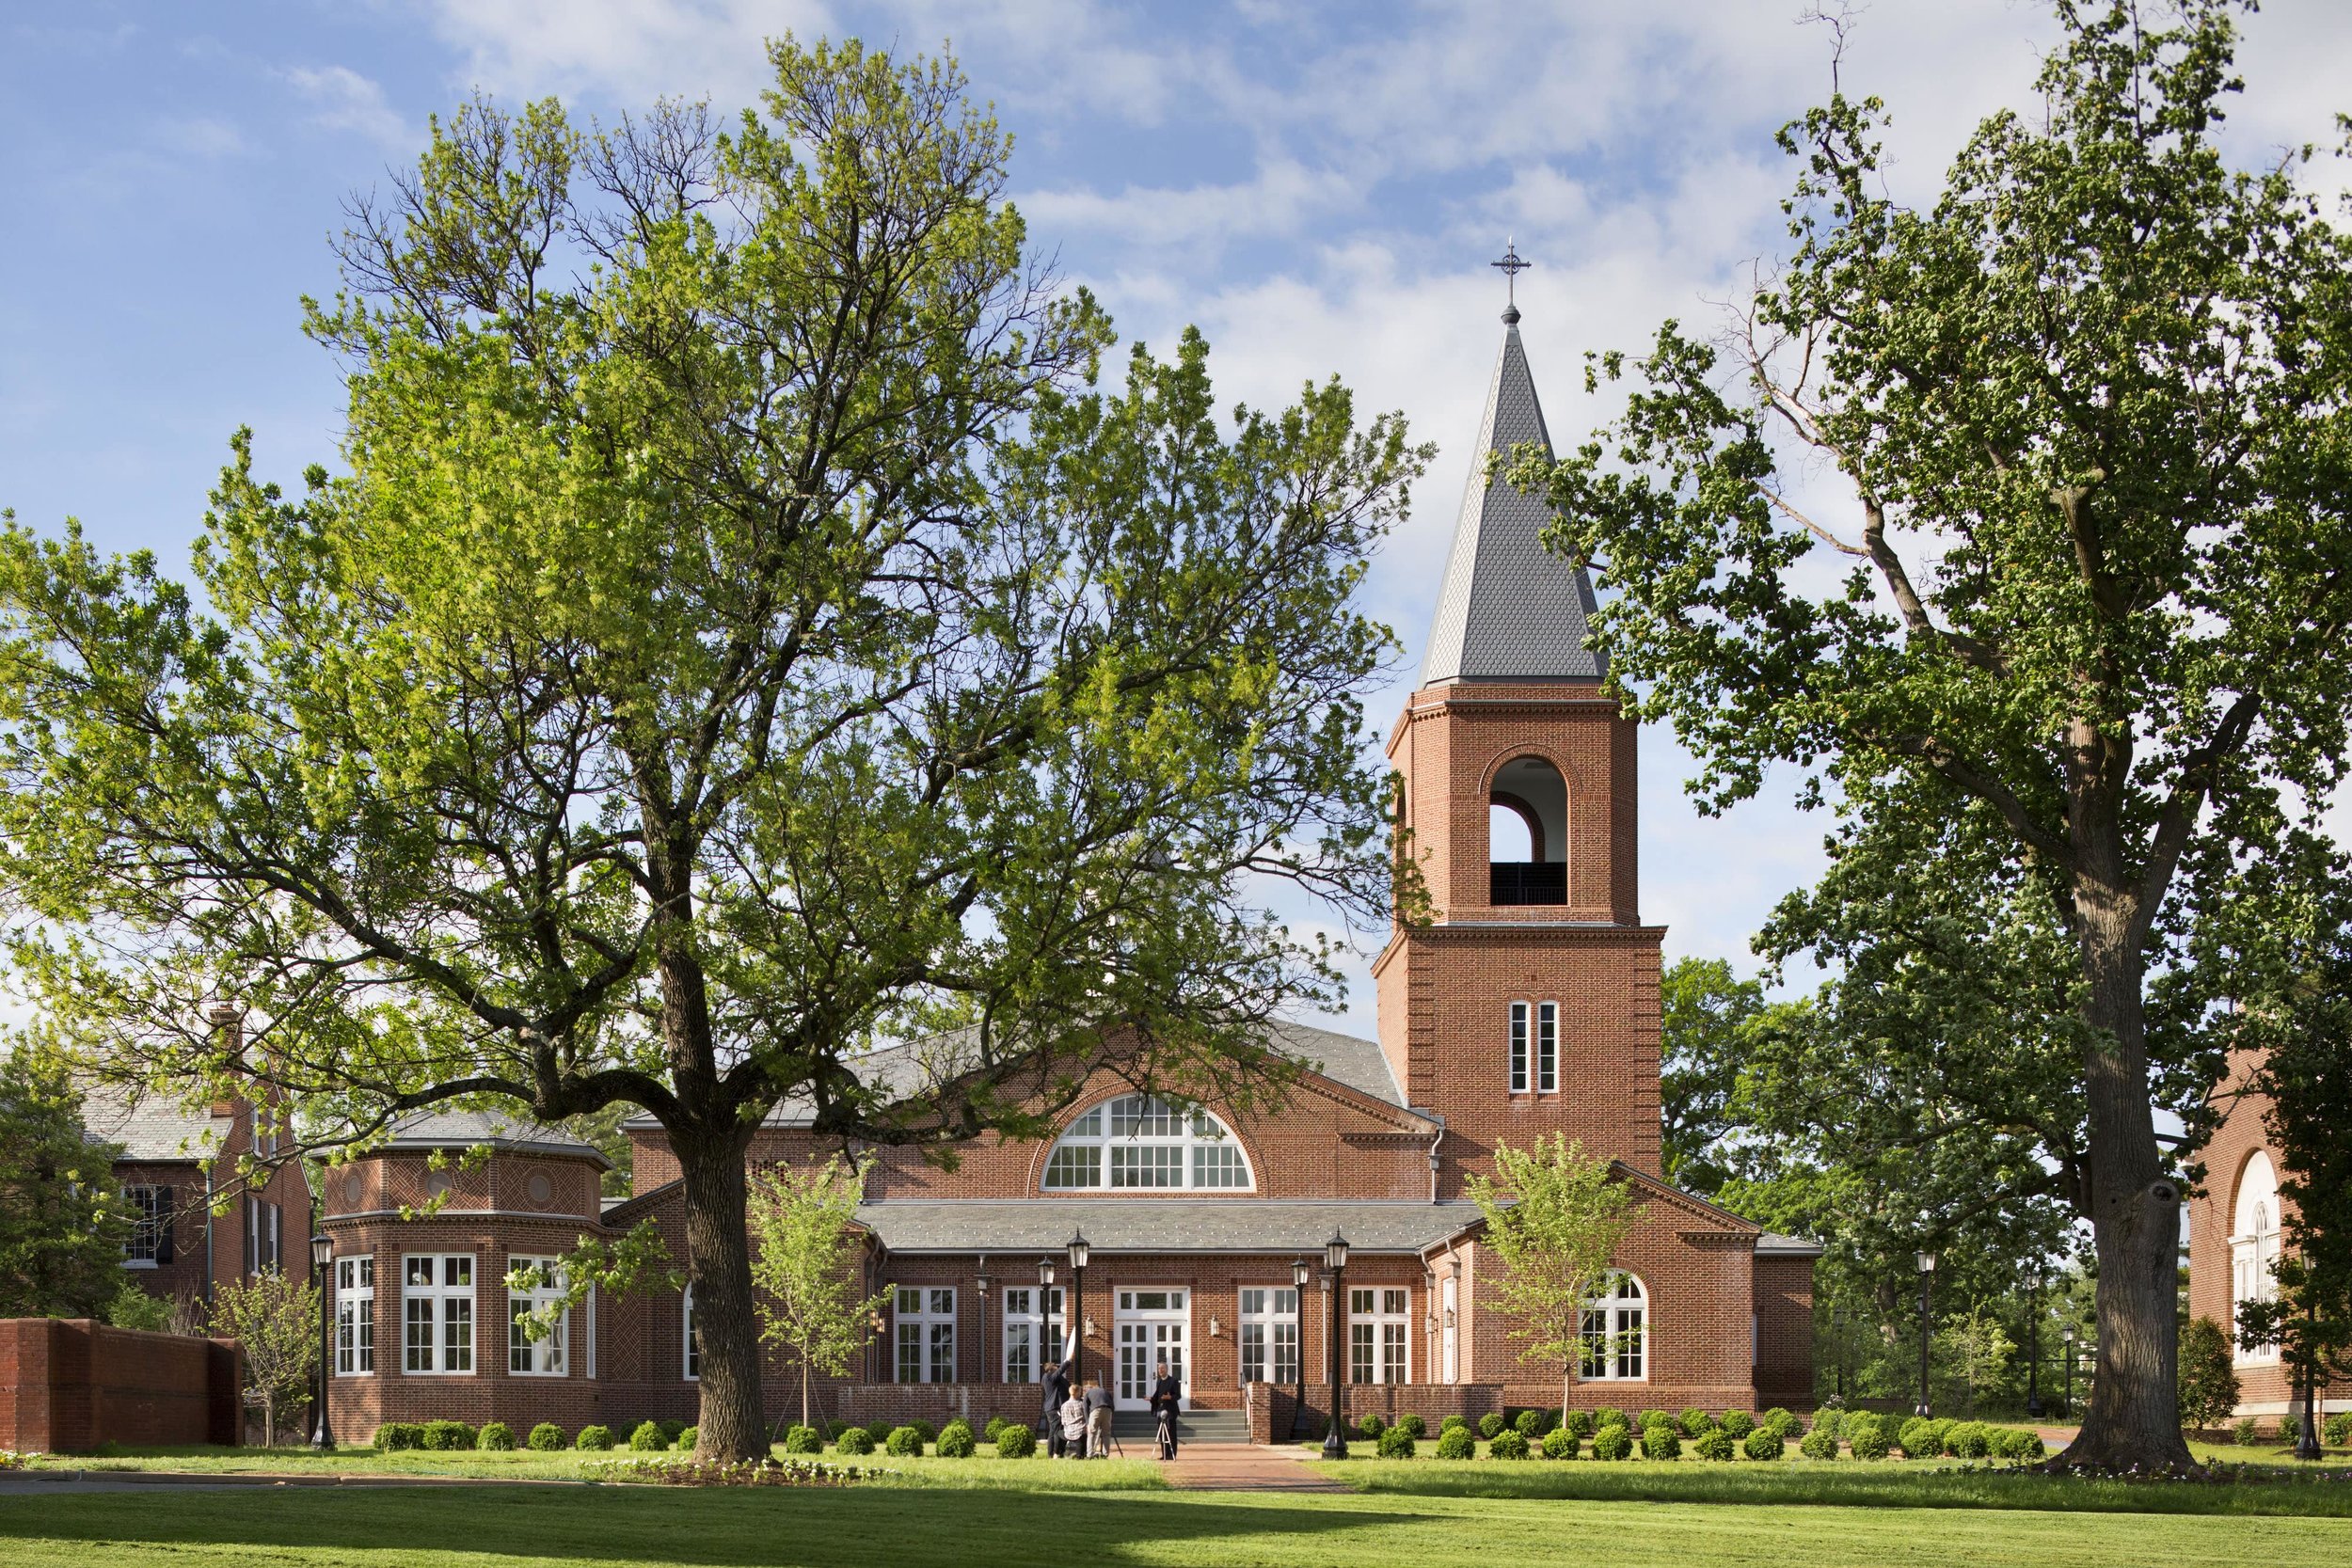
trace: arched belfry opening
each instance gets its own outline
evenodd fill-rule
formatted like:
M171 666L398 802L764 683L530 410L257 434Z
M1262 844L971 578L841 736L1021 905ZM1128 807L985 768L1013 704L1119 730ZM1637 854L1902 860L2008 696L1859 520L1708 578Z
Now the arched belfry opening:
M1494 776L1491 786L1489 821L1490 904L1498 906L1563 905L1566 903L1567 791L1562 774L1550 762L1535 756L1520 756L1505 764Z

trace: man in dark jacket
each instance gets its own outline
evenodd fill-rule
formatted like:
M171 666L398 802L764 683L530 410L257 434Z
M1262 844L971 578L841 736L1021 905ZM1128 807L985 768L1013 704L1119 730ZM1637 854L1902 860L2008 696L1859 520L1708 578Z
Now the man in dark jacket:
M1060 1408L1070 1395L1071 1387L1070 1380L1056 1362L1048 1361L1043 1368L1041 1379L1042 1417L1048 1457L1062 1458L1064 1450Z
M1182 1398L1181 1383L1171 1372L1168 1363L1163 1361L1157 1364L1155 1383L1149 1402L1157 1418L1159 1456L1163 1461L1175 1459L1178 1447L1176 1422Z

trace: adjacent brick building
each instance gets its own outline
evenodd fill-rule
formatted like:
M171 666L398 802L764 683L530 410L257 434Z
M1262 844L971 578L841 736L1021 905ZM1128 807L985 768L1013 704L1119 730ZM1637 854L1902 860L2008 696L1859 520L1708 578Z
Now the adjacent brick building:
M1333 1329L1351 1411L1469 1412L1556 1401L1560 1368L1523 1362L1492 1299L1493 1260L1465 1183L1490 1167L1494 1147L1563 1132L1613 1162L1645 1207L1618 1260L1624 1273L1587 1313L1596 1342L1576 1398L1596 1406L1747 1408L1810 1402L1812 1247L1665 1186L1660 1175L1660 929L1639 917L1636 728L1600 689L1605 673L1584 641L1594 595L1583 573L1542 550L1543 505L1480 472L1470 483L1422 677L1388 743L1404 788L1398 851L1418 865L1429 895L1426 923L1397 927L1376 962L1378 1039L1286 1025L1270 1043L1306 1069L1279 1104L1178 1110L1103 1074L1051 1141L978 1140L948 1172L904 1149L869 1151L863 1267L887 1303L860 1365L820 1391L826 1415L1035 1415L1040 1367L1073 1345L1125 1406L1140 1407L1156 1360L1175 1363L1197 1408L1247 1410L1260 1438L1284 1434L1301 1401L1311 1422L1328 1406ZM336 1243L338 1355L333 1418L346 1438L395 1418L581 1423L693 1414L691 1295L588 1302L548 1349L509 1333L511 1265L650 1219L683 1250L676 1163L653 1121L631 1123L633 1197L599 1211L596 1152L562 1133L454 1115L417 1119L382 1149L326 1181L323 1226ZM1480 451L1548 439L1513 310L1486 406ZM828 1154L788 1105L772 1115L749 1153L762 1164ZM921 1093L933 1054L911 1045L873 1053L860 1067L900 1095ZM772 1365L771 1414L798 1409L793 1369ZM1500 809L1525 837L1502 855L1489 828ZM1335 1234L1350 1245L1341 1290L1323 1259ZM432 1218L404 1219L439 1181L449 1190ZM448 1163L468 1147L490 1150L479 1164Z
M2228 1109L2202 1154L2206 1182L2190 1202L2190 1314L2214 1320L2234 1338L2238 1304L2276 1293L2272 1271L2280 1255L2281 1228L2287 1214L2279 1183L2286 1173L2266 1132L2270 1098L2247 1088L2260 1063L2255 1053L2236 1052L2215 1097ZM2239 1416L2272 1417L2301 1409L2300 1394L2276 1351L2239 1348L2234 1352L2241 1396ZM2352 1409L2352 1383L2340 1382L2318 1389L2321 1413Z

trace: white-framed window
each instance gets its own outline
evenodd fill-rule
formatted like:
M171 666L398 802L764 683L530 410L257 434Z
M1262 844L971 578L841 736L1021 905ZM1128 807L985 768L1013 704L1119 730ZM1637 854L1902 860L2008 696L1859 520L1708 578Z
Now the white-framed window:
M469 1254L409 1254L403 1257L404 1369L408 1373L469 1374L474 1371L474 1255Z
M1128 1095L1090 1108L1072 1122L1049 1154L1041 1184L1048 1190L1168 1189L1248 1191L1255 1182L1238 1140L1219 1118L1204 1109L1186 1109L1154 1096Z
M1239 1291L1238 1335L1241 1383L1265 1382L1277 1385L1294 1385L1299 1377L1299 1306L1297 1290L1288 1287L1244 1287Z
M1547 1094L1558 1091L1558 1022L1559 1006L1556 1001L1538 1003L1536 1011L1535 1069L1535 1092Z
M1408 1354L1409 1291L1398 1288L1349 1288L1349 1382L1359 1384L1401 1384L1409 1381Z
M556 1307L564 1298L565 1286L558 1257L508 1256L510 1337L508 1372L513 1375L561 1377L567 1371L568 1308L557 1313L550 1333L534 1340L527 1334L524 1320L533 1313ZM528 1270L526 1288L516 1289L518 1273Z
M897 1381L903 1384L956 1382L956 1292L953 1287L900 1286L894 1291L894 1322Z
M124 1260L127 1267L152 1268L173 1260L172 1220L173 1188L161 1185L127 1185L121 1190L133 1226L125 1243Z
M1514 1002L1509 1005L1509 1093L1528 1093L1530 1086L1530 1003Z
M1585 1306L1582 1323L1583 1352L1581 1375L1587 1380L1643 1380L1646 1375L1647 1316L1645 1289L1635 1275L1619 1273Z
M682 1296L681 1316L681 1336L682 1375L686 1381L699 1381L699 1341L695 1318L694 1289L691 1283L686 1286Z
M282 1262L281 1206L249 1196L245 1202L245 1245L246 1272L250 1275L280 1267Z
M2278 1291L2275 1272L2280 1254L2279 1196L2276 1170L2266 1154L2258 1150L2249 1158L2241 1174L2234 1208L2231 1247L2232 1342L2235 1360L2242 1365L2268 1365L2280 1360L2280 1349L2275 1343L2249 1349L2237 1340L2237 1312L2248 1303L2272 1300Z
M1065 1341L1064 1293L1062 1288L1017 1287L1005 1290L1003 1301L1004 1380L1014 1385L1039 1381L1045 1361L1058 1361Z
M373 1368L374 1293L374 1255L360 1254L334 1259L336 1342L336 1371L339 1376L373 1375Z

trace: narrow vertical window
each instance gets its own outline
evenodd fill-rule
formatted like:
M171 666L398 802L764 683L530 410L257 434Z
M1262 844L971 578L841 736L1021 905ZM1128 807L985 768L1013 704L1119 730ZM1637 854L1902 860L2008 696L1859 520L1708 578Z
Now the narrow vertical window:
M568 1336L568 1309L558 1309L565 1297L565 1286L558 1258L509 1256L510 1374L562 1377L567 1371L565 1352ZM534 1315L554 1312L552 1330L541 1338L532 1338L525 1323Z
M1515 1002L1510 1005L1509 1088L1512 1093L1527 1092L1529 1085L1529 1005L1523 1002Z
M337 1375L369 1375L373 1371L373 1337L374 1256L360 1255L335 1259L336 1367Z
M1535 1088L1540 1093L1557 1092L1557 1076L1558 1003L1545 1001L1537 1007L1537 1026Z

